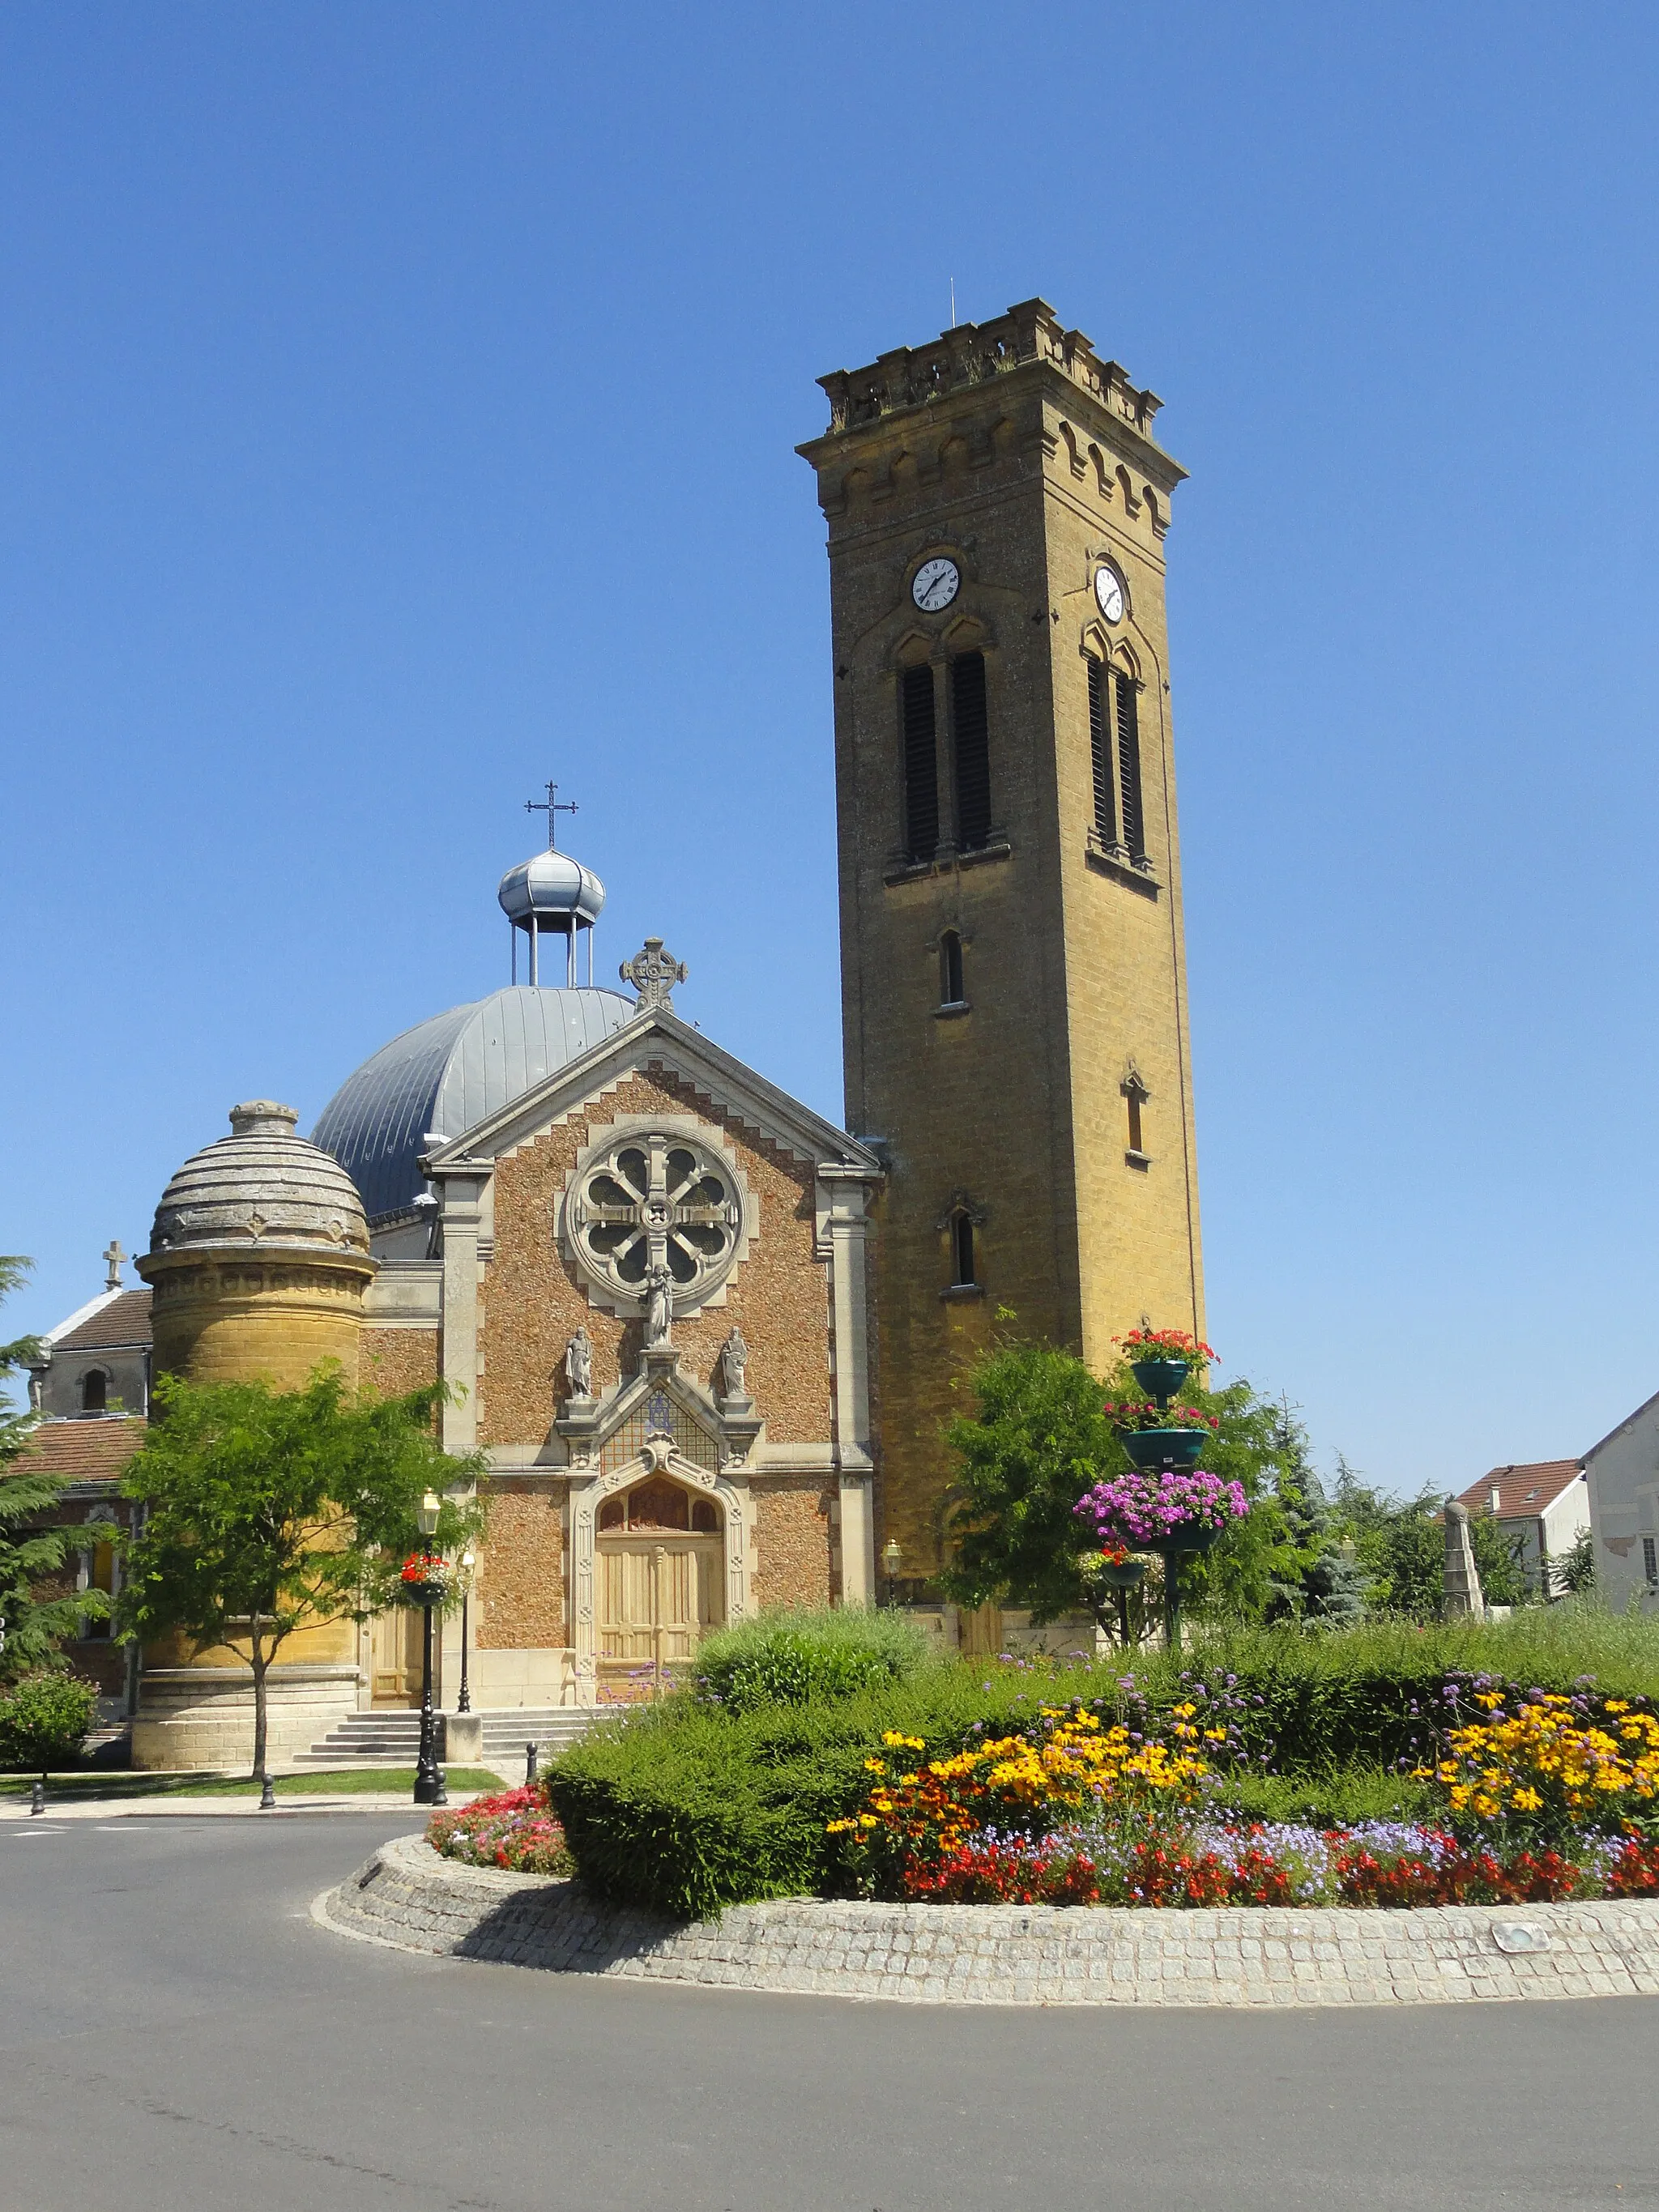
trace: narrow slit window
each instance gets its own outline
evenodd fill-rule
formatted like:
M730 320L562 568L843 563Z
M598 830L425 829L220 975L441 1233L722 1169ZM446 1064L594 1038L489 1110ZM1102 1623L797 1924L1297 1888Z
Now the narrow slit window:
M988 719L985 661L981 653L959 654L951 663L952 718L955 751L957 845L963 850L981 849L988 841L991 824L991 799L988 750Z
M972 1287L976 1285L974 1222L967 1211L958 1211L951 1218L953 1283L957 1287Z
M82 1558L82 1588L97 1591L112 1600L116 1593L115 1555L112 1540L106 1537L97 1541ZM112 1636L112 1625L108 1617L88 1616L83 1616L81 1626L82 1640L106 1640Z
M1644 1536L1643 1542L1644 1565L1645 1579L1650 1584L1659 1583L1659 1553L1656 1549L1655 1538Z
M933 674L930 665L906 667L901 679L904 784L905 843L908 856L915 860L933 860L939 842L939 809Z
M1144 1153L1142 1110L1144 1094L1137 1088L1130 1088L1126 1095L1129 1150L1138 1154Z
M1122 842L1134 860L1146 857L1139 741L1137 686L1132 676L1120 672L1115 678L1120 799L1122 824Z
M1111 752L1107 672L1101 662L1090 657L1087 663L1089 715L1095 825L1100 842L1109 848L1117 845L1117 830Z
M948 929L942 936L940 945L940 997L942 1005L954 1006L964 1003L963 951L962 940L958 932Z

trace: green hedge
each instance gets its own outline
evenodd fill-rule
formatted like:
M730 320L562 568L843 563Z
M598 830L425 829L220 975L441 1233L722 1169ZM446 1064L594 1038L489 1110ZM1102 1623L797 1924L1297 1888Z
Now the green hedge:
M704 1641L698 1652L696 1687L702 1698L735 1713L769 1705L805 1703L809 1699L851 1695L866 1687L912 1678L928 1658L928 1638L921 1625L903 1609L851 1606L842 1607L780 1607L716 1632Z
M1152 1712L1164 1711L1198 1685L1228 1698L1251 1752L1267 1753L1274 1771L1286 1775L1330 1773L1350 1765L1383 1767L1419 1758L1453 1711L1442 1694L1449 1678L1488 1675L1528 1686L1569 1693L1590 1676L1602 1695L1659 1697L1659 1619L1620 1616L1577 1602L1518 1610L1510 1621L1478 1626L1369 1623L1350 1630L1312 1632L1293 1627L1209 1634L1176 1660L1158 1654L1132 1671Z
M824 1826L855 1804L866 1781L864 1761L888 1729L922 1736L934 1750L954 1746L975 1721L1013 1729L1042 1701L1112 1686L1085 1671L1053 1680L1045 1673L994 1668L988 1680L980 1666L933 1664L907 1684L890 1684L848 1698L727 1714L682 1694L589 1736L550 1767L547 1785L586 1885L603 1898L651 1906L681 1917L701 1917L732 1903L818 1891L834 1877L834 1856Z

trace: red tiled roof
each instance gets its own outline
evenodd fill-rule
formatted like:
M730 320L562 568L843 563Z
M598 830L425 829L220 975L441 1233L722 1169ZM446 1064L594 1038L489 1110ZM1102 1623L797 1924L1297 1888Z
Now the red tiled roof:
M151 1291L147 1288L125 1290L67 1335L55 1340L54 1352L147 1345L151 1341Z
M1523 1519L1540 1516L1579 1478L1583 1463L1577 1459L1497 1467L1460 1494L1460 1501L1472 1514L1491 1511L1491 1494L1495 1486L1498 1493L1498 1518Z
M27 1449L15 1464L20 1472L46 1473L71 1482L117 1481L145 1437L148 1424L139 1418L94 1418L46 1420L33 1433Z

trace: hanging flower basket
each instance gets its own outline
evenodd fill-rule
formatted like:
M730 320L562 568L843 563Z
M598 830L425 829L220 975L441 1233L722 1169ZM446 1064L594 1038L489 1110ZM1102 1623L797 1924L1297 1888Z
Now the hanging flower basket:
M403 1601L415 1606L441 1606L447 1601L454 1583L454 1571L440 1554L412 1554L400 1571L399 1582Z
M1201 1468L1146 1469L1136 1466L1090 1489L1073 1509L1078 1517L1091 1526L1103 1545L1117 1544L1142 1550L1206 1549L1231 1522L1249 1512L1249 1502L1242 1485Z
M1104 1542L1098 1552L1087 1554L1080 1563L1080 1574L1086 1585L1097 1585L1115 1591L1133 1589L1145 1577L1147 1560L1132 1555L1127 1547L1121 1542Z
M1127 1456L1139 1468L1187 1468L1196 1464L1205 1444L1219 1427L1218 1417L1189 1407L1166 1407L1152 1401L1108 1401L1103 1409L1116 1430Z
M1162 1404L1178 1393L1194 1370L1201 1370L1206 1360L1218 1357L1212 1348L1187 1332L1173 1329L1139 1328L1115 1340L1121 1346L1140 1389Z

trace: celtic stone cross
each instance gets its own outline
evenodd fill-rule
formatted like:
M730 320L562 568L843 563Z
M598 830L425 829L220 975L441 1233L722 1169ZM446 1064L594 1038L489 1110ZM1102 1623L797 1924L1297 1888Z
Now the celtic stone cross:
M642 1012L672 1009L672 987L687 980L687 967L664 951L664 941L659 938L647 939L642 951L618 969L621 981L633 983L638 994L638 1009Z

